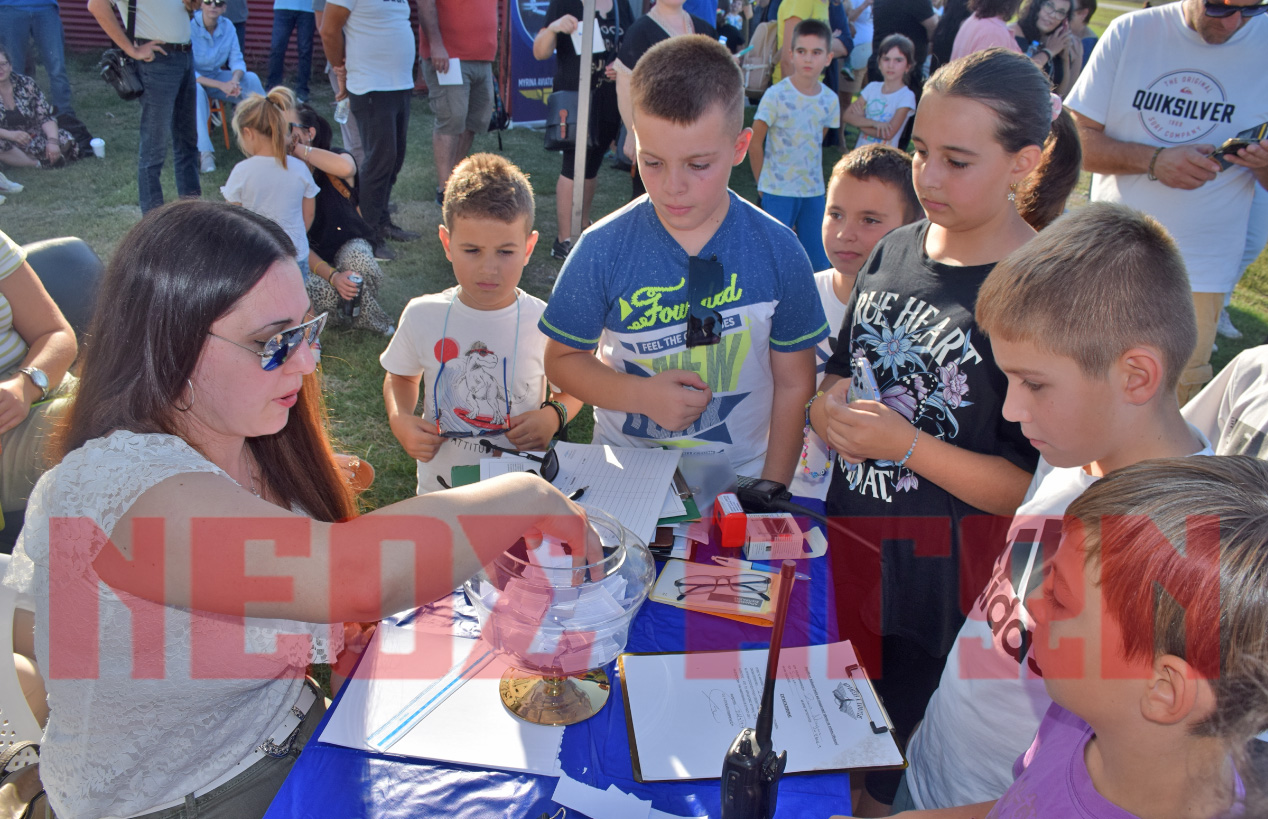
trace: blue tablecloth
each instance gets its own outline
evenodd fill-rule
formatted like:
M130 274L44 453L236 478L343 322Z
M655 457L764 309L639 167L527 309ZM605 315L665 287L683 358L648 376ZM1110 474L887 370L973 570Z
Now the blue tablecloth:
M457 819L486 819L494 816L536 819L559 809L551 799L557 780L553 777L518 774L383 755L313 741L308 744L267 813L267 819L318 817L401 819L436 816ZM650 799L654 808L681 816L720 816L718 780L643 784L634 782L620 681L614 667L608 667L612 688L608 703L596 717L565 729L560 756L561 768L577 781L605 790L611 784L642 799ZM728 649L766 647L772 630L648 601L632 622L626 651L642 652ZM811 581L795 583L783 645L802 646L837 640L828 556L813 560L799 561L798 571L811 575ZM846 774L785 776L780 788L777 817L820 817L849 812L849 782ZM695 559L704 563L715 551L712 547L698 547Z

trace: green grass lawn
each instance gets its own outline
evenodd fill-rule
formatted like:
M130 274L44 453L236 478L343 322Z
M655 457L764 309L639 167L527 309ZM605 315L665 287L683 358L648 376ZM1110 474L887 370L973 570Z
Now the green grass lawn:
M67 235L81 236L107 261L121 236L141 218L137 202L136 168L139 104L120 101L93 72L97 54L72 56L68 61L77 112L93 133L106 141L105 160L87 159L61 171L6 170L8 177L27 186L0 207L0 229L20 243ZM386 344L384 338L363 332L331 329L324 338L324 371L334 434L340 447L374 463L379 478L365 500L373 508L413 494L415 485L414 463L399 448L387 425L381 393L383 373L376 359ZM408 155L394 192L399 225L425 233L422 241L396 245L400 258L384 265L383 309L396 316L412 296L441 290L453 284L452 273L436 235L441 213L434 201L435 178L430 141L432 118L425 98L413 99ZM520 284L525 290L546 299L561 264L548 254L556 229L554 189L560 166L559 155L543 151L540 132L518 129L502 133L504 153L529 174L537 199L537 226L542 238ZM1239 350L1263 340L1268 332L1268 257L1261 257L1241 283L1233 301L1233 318L1246 337L1240 342L1221 341L1215 364L1220 368ZM628 177L606 165L600 173L594 213L597 218L623 205L630 192ZM235 148L225 150L216 131L218 171L202 176L203 197L220 201L219 187L242 156ZM732 187L743 196L755 201L755 186L747 161L732 173ZM312 84L315 106L330 117L334 101L328 86L317 77ZM587 416L574 423L573 440L589 441L591 427ZM481 135L475 140L474 151L498 151L496 135ZM1095 20L1098 30L1119 10L1101 7ZM175 192L169 156L163 182L169 197ZM824 166L829 169L840 156L840 149L825 149ZM1087 178L1071 205L1086 201Z

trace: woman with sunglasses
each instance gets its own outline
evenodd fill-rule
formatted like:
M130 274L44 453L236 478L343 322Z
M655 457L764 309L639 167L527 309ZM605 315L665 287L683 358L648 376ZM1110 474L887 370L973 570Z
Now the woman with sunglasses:
M192 55L196 84L197 103L196 124L201 173L215 172L214 148L208 129L209 109L210 100L215 99L236 104L255 94L264 95L265 91L258 76L254 72L247 71L234 24L221 16L225 13L227 0L202 0L200 12L194 14L190 22Z
M1047 73L1058 96L1064 97L1072 87L1082 69L1084 61L1082 40L1073 33L1072 24L1075 8L1075 0L1024 0L1016 19L1008 26L1020 48L1025 52L1034 41L1043 45L1039 53L1045 55L1040 66Z
M443 596L533 527L571 543L582 542L583 513L539 477L516 475L393 504L359 518L332 458L315 371L324 317L311 318L289 238L276 224L243 208L185 200L152 212L124 237L108 269L87 345L78 399L59 441L62 460L37 485L5 583L35 597L36 657L48 674L51 712L42 747L41 776L54 810L64 817L261 817L325 708L303 676L309 662L334 662L343 648L342 628L323 624L373 620ZM413 554L379 549L382 540L415 540Z
M383 276L372 245L375 232L362 218L359 207L358 167L352 153L332 146L332 128L310 104L297 105L295 114L300 127L294 131L296 137L291 146L291 153L308 167L319 190L315 202L314 218L308 228L310 276L306 283L314 313L328 312L332 321L390 336L395 332L394 320L383 311L376 298ZM348 316L340 308L359 294L361 298L360 311L356 316ZM353 280L354 275L361 278L360 286Z

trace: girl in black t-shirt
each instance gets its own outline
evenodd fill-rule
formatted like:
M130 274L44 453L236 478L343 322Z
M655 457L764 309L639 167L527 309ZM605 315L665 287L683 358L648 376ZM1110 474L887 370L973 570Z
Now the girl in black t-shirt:
M881 678L877 684L903 743L922 715L963 617L960 602L961 535L976 548L997 548L988 531L993 516L1011 516L1025 495L1038 456L1016 425L1001 417L1007 383L973 317L977 288L996 263L1036 234L1019 212L1019 200L1065 201L1081 160L1073 127L1053 128L1054 119L1070 124L1041 70L1021 55L995 47L946 65L927 84L915 116L913 182L928 219L896 230L880 241L859 275L821 391L808 405L809 419L837 456L826 507L853 535L833 537L833 567L841 637L852 639ZM874 373L881 400L845 401L854 358L865 358ZM891 803L899 775L868 775L868 791L878 802Z

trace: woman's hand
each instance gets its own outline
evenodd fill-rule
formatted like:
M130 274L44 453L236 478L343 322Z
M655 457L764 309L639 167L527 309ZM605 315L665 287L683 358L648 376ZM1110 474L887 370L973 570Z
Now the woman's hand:
M508 418L507 439L520 451L532 451L546 449L559 427L559 417L553 408L549 407L530 411Z
M55 139L47 141L45 153L47 160L51 163L56 163L61 159L62 155L59 143Z
M31 406L31 402L27 400L26 387L29 382L28 377L21 373L0 383L0 434L7 432L21 423L29 413Z
M355 298L359 290L359 286L350 280L350 274L346 271L334 271L331 275L330 282L342 299L349 300Z
M1069 43L1070 37L1069 27L1064 23L1048 35L1044 40L1043 47L1052 54L1054 59L1066 48Z
M551 23L548 28L555 33L570 35L578 29L579 22L576 17L570 14L565 14Z
M23 147L29 145L33 138L28 132L20 130L5 131L4 139L15 143Z

